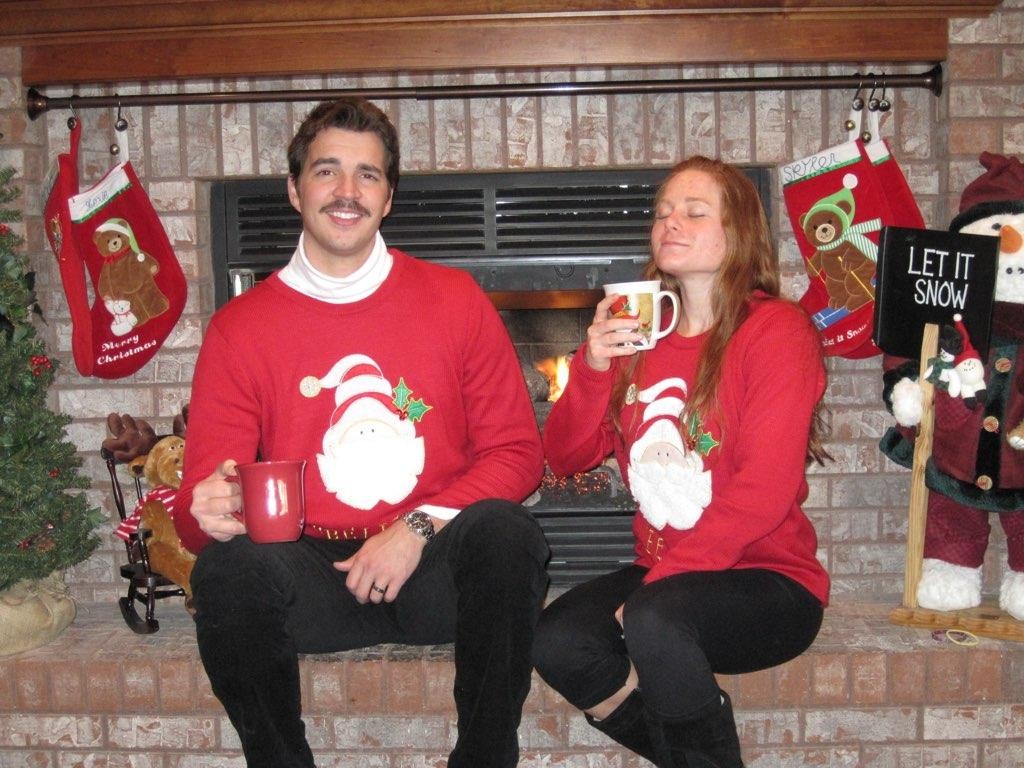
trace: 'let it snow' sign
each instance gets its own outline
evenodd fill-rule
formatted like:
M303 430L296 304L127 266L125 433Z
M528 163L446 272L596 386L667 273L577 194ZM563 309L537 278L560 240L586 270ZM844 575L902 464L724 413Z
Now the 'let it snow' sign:
M954 313L962 315L974 347L984 356L988 346L998 255L999 237L936 230L884 227L879 242L873 340L878 347L890 355L918 358L925 323L952 324Z

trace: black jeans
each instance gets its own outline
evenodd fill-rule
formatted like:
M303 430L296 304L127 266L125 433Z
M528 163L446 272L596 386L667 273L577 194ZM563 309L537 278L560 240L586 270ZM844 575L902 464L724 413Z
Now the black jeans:
M544 569L549 552L539 525L522 507L502 500L485 500L469 506L442 528L424 549L422 560L393 603L359 604L344 585L346 574L333 568L332 562L348 558L362 545L360 541L333 541L304 537L295 543L253 544L245 535L203 549L192 574L199 651L211 685L240 736L248 766L313 766L301 718L298 654L340 651L386 643L429 644L455 642L455 697L459 737L447 764L452 768L509 768L518 762L517 729L530 684L532 637L548 581Z
M636 669L641 693L648 709L662 719L687 720L719 701L720 693L714 673L736 674L770 667L794 658L810 646L820 627L824 609L816 598L797 583L771 570L745 569L677 574L644 586L645 569L632 565L581 585L565 593L544 610L536 630L534 657L540 676L579 709L589 709L610 697L625 684L631 661ZM614 612L625 603L623 628L615 621Z

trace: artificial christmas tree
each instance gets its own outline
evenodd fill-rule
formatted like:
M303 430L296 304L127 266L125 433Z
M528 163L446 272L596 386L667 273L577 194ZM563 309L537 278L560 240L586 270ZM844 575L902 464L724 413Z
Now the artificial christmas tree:
M99 543L92 529L104 518L97 508L89 508L85 495L73 491L87 489L90 480L80 473L81 459L63 431L72 418L50 411L45 400L55 372L55 363L49 358L32 322L36 307L32 276L16 250L22 242L9 225L20 218L19 212L6 206L19 194L11 183L14 170L0 169L0 457L0 591L0 654L17 652L49 640L62 630L74 615L74 605L64 596L59 571L86 559ZM45 626L34 631L26 625L25 615L36 615Z

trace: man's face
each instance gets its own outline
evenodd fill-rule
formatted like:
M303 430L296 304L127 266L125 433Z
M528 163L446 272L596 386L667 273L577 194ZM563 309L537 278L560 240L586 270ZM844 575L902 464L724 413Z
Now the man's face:
M347 276L360 267L371 253L381 221L391 208L391 189L385 176L385 150L377 134L329 128L320 132L311 144L299 179L288 178L288 191L291 204L299 211L303 224L305 252L312 265L322 272L337 277Z

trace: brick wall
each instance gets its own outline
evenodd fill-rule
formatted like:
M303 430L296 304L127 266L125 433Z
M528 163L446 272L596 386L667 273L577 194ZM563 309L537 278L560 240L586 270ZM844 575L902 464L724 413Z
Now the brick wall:
M20 170L28 254L36 269L38 294L48 322L41 330L64 365L52 394L53 406L75 417L69 431L97 482L90 493L94 503L109 509L103 471L97 453L106 414L114 410L144 417L163 431L188 397L193 363L214 300L210 270L207 180L214 178L285 173L286 142L311 104L281 104L126 108L132 159L153 200L190 283L185 314L157 357L131 378L109 382L78 377L70 360L70 325L54 262L45 248L40 216L40 188L51 160L67 147L66 113L47 113L31 123L25 115L19 49L0 49L0 163ZM400 128L404 171L667 165L686 155L700 152L736 162L775 166L841 141L851 93L836 91L484 99L381 103ZM1024 0L1007 0L987 20L953 20L945 92L938 99L925 90L898 90L882 129L908 177L929 226L945 228L963 187L980 172L976 155L982 150L1024 155ZM880 361L831 360L827 402L832 411L834 465L812 471L809 512L819 532L822 559L833 574L837 599L849 594L897 601L902 590L908 475L881 456L876 443L891 420L880 404ZM486 71L466 73L118 85L117 93L424 85L428 84L747 76L849 74L856 70L923 72L931 63L895 67L871 62L831 67L734 67ZM67 575L76 599L109 602L123 591L118 571L123 549L104 529L102 550ZM111 163L114 110L83 110L83 178L97 179ZM807 283L779 193L775 191L776 228L785 271L785 293L798 298ZM1004 546L997 531L986 570L989 587L998 583ZM81 96L107 92L83 86Z

